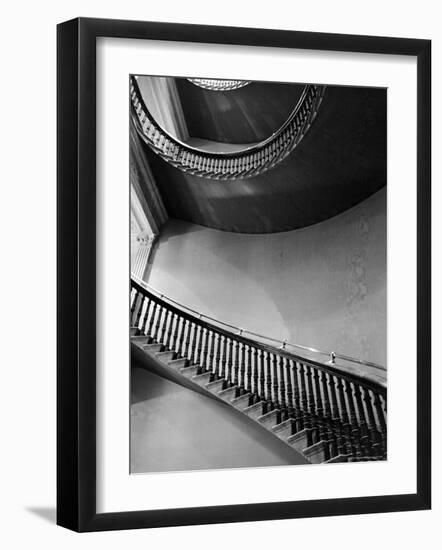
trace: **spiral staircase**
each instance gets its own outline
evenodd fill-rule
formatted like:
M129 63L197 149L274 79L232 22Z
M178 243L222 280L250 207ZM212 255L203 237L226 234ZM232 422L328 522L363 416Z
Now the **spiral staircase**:
M146 103L136 77L131 76L130 88L132 136L138 156L138 167L146 161L155 184L168 215L226 231L261 233L283 231L315 223L349 208L385 185L384 96L377 92L334 90L319 84L293 87L296 99L288 116L267 138L248 143L199 147L196 140L185 140L173 135L156 120ZM378 378L369 378L337 367L333 353L328 361L313 360L305 354L297 354L283 342L276 344L265 337L257 338L225 323L205 317L156 292L135 275L131 281L131 349L138 362L150 370L187 388L223 403L267 432L276 441L312 464L387 460L387 387ZM182 87L194 86L202 94L253 94L253 83L237 81L215 81L207 79L189 79Z

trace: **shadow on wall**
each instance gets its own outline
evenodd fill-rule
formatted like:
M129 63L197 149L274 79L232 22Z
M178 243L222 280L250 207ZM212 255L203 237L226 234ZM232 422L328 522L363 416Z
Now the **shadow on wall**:
M386 361L386 189L384 188L359 205L324 222L298 230L280 233L253 235L224 232L177 220L170 220L163 228L147 280L152 286L166 295L192 308L232 324L270 336L329 351L332 350L385 365Z

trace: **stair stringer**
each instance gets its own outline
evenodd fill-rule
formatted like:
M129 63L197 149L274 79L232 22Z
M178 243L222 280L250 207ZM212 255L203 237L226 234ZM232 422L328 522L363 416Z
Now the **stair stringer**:
M268 434L269 432L279 444L289 449L297 456L301 455L306 461L313 464L305 454L299 450L295 449L289 442L279 436L260 422L256 420L243 411L197 382L186 376L174 367L171 367L168 362L161 360L156 354L143 349L142 337L137 336L131 338L131 351L136 362L139 366L180 385L198 393L222 403L224 407L229 407L247 419L247 421L256 426L257 425ZM149 339L146 335L146 341Z

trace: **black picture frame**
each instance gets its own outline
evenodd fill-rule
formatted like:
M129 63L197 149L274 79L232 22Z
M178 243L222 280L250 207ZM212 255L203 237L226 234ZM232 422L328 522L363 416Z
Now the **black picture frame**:
M57 156L58 164L57 319L57 524L79 532L169 526L358 514L429 509L431 505L431 391L430 372L431 350L431 254L431 40L334 34L117 20L79 18L57 25L58 58L57 63ZM413 56L417 58L417 376L417 493L354 498L250 504L110 513L96 513L96 252L96 37L108 37L222 44Z

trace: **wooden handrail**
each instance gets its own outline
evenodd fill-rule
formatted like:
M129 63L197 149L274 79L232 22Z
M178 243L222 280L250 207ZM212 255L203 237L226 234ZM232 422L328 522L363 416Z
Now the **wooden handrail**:
M157 296L180 309L183 313L187 312L194 315L199 319L205 319L225 328L229 331L236 331L236 335L247 334L252 337L259 338L259 342L265 344L262 340L266 340L279 345L278 349L270 344L269 347L279 351L284 351L287 346L295 348L306 352L325 356L332 359L327 364L333 366L335 359L341 359L359 365L367 366L381 371L386 373L386 369L383 365L341 354L334 351L329 352L306 346L290 342L286 340L281 340L230 324L193 309L180 303L173 299L161 293L141 279L132 274L132 280L139 286L143 287L147 291ZM323 366L325 366L321 363L317 363Z
M160 344L177 356L186 359L198 372L234 391L236 396L246 395L250 406L260 402L267 412L274 412L278 423L290 421L296 433L303 431L308 437L309 444L321 443L324 447L324 455L330 459L340 456L347 456L355 458L386 456L386 417L387 395L385 386L372 380L365 379L355 374L341 371L332 365L325 365L233 332L190 312L176 306L132 279L131 304L131 326L154 342Z
M279 130L261 142L237 151L223 152L214 152L204 151L181 141L171 135L157 123L145 104L136 79L132 75L130 89L132 116L132 120L139 134L148 146L167 162L180 169L197 176L222 180L241 179L255 176L271 168L288 156L300 142L310 127L321 104L325 91L325 86L311 85L306 85L294 109L289 117Z

